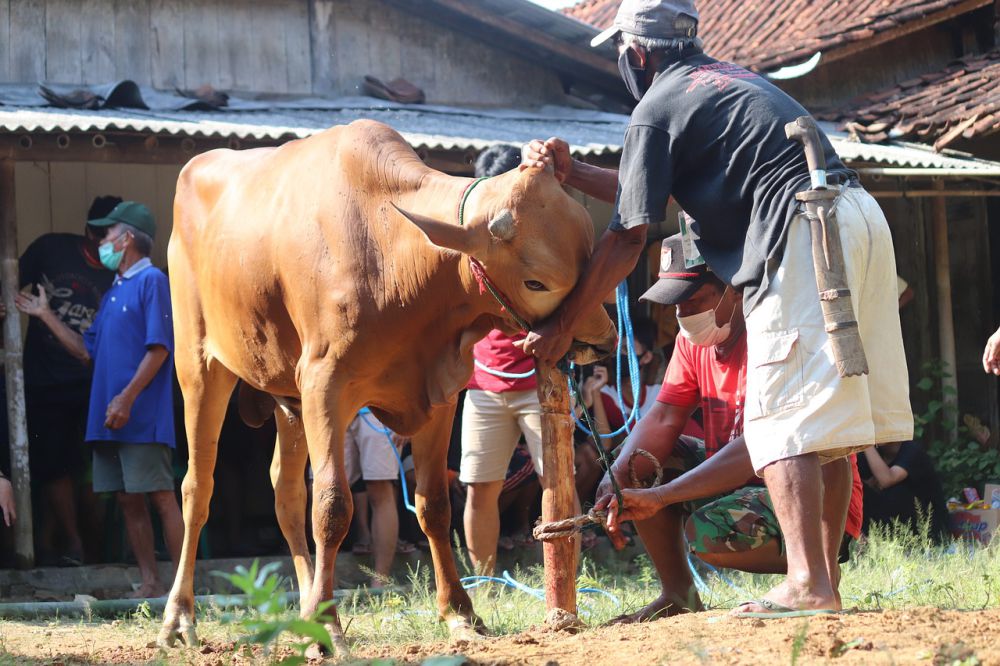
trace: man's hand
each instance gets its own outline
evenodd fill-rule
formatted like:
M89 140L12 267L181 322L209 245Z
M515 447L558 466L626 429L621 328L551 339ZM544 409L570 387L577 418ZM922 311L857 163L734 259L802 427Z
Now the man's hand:
M564 183L572 176L573 162L567 142L557 137L552 137L545 141L533 140L523 148L520 169L532 167L542 168L553 167L555 176L560 183Z
M602 388L608 384L608 371L606 367L601 365L596 365L592 375L585 380L581 390L583 403L588 410L599 397Z
M610 504L613 498L617 502L609 474L606 472L598 486L595 495L596 502L593 508L598 511L607 511ZM616 549L620 550L627 545L627 539L617 527L614 531L608 530L607 533L612 544ZM619 474L612 465L611 473L614 474L619 487L622 488L623 498L628 486L628 482L623 474Z
M39 294L36 296L29 293L18 293L15 297L15 304L18 310L27 315L41 318L51 312L49 305L49 300L44 287L39 284L38 289Z
M16 510L12 485L8 478L0 478L0 510L2 510L3 518L5 525L9 528L16 520Z
M112 430L118 430L125 426L128 422L130 417L130 413L134 400L123 393L120 393L113 398L107 408L106 413L105 427Z
M568 352L573 341L573 335L562 330L557 322L551 320L534 330L530 331L521 343L515 343L527 354L535 356L544 366L550 367L556 365Z
M983 360L983 366L986 373L1000 376L1000 328L989 337L984 351Z
M624 507L619 505L617 497L611 496L606 509L608 513L606 527L608 535L616 549L620 549L624 545L625 539L620 530L621 523L628 521L639 521L647 519L653 516L663 509L665 505L658 491L659 487L645 489L622 489L622 496Z

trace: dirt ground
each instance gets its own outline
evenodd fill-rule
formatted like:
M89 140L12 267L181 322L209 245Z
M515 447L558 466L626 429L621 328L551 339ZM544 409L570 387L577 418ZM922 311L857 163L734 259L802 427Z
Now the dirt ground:
M472 642L444 642L391 646L356 646L354 656L360 663L382 657L414 665L434 655L464 654L470 664L517 664L579 666L634 664L925 664L966 666L1000 664L1000 610L962 612L922 608L904 611L869 612L846 615L774 620L735 620L718 611L665 619L647 625L596 628L574 635L533 629L521 634ZM237 650L231 640L211 639L203 647L163 653L152 645L153 625L138 626L132 623L80 623L67 620L51 624L12 622L0 623L0 643L3 663L93 664L184 663L210 666L267 662L258 654Z

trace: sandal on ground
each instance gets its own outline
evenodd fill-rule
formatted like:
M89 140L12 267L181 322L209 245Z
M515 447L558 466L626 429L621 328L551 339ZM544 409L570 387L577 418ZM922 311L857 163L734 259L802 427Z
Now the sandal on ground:
M732 613L733 617L740 618L775 619L780 618L786 618L809 617L828 614L837 614L843 612L833 609L822 609L800 610L791 608L766 599L762 598L743 602L737 606L737 609L745 606L756 605L766 610L764 612L758 611L736 612Z
M416 551L416 547L411 542L403 540L399 540L397 543L396 550L397 554L411 554Z
M359 556L367 555L371 554L371 543L359 543L354 544L351 550L352 554Z

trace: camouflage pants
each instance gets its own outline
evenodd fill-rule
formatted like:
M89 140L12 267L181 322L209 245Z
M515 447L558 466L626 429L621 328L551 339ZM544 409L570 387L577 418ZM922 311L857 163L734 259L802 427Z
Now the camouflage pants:
M750 485L739 488L725 495L685 503L680 507L687 516L685 530L691 553L745 552L757 549L776 539L780 553L784 551L782 536L767 489L763 486ZM662 463L666 479L674 478L705 462L706 456L704 445L699 439L683 436L678 441L671 456Z

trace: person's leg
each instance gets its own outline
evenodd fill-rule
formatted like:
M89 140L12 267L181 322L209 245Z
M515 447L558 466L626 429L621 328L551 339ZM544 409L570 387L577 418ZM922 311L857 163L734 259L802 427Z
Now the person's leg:
M504 395L480 390L469 390L466 395L462 421L462 453L460 478L468 487L463 519L468 552L476 572L483 575L493 575L499 531L499 513L498 500L511 456L520 434L518 423L507 407Z
M353 521L354 535L354 545L352 549L353 554L366 555L371 552L372 544L372 536L369 518L369 497L366 482L362 485L358 484L352 487L352 497L355 509ZM363 490L353 490L353 487L364 488Z
M399 528L398 514L396 509L394 484L391 480L366 481L372 512L371 526L372 540L372 549L374 556L374 569L378 577L373 577L371 587L381 587L389 575L396 550Z
M827 564L823 531L823 476L818 455L813 453L796 456L777 461L764 468L763 475L785 541L787 564L786 580L765 595L765 599L781 606L801 610L840 608ZM770 610L753 602L739 606L736 612L766 612Z
M841 601L839 593L840 572L839 557L851 495L853 481L849 458L844 457L830 462L822 466L823 490L822 536L826 565L838 608Z
M180 553L183 541L184 527L180 508L173 490L165 490L148 493L152 504L159 516L166 545L175 569L179 563Z
M75 487L72 476L66 475L51 481L45 485L44 492L52 511L65 539L64 548L65 554L62 561L66 562L74 561L82 564L83 546L77 522L77 513L75 497Z
M128 540L137 561L142 581L141 587L128 596L134 598L161 597L166 591L158 576L153 543L153 531L145 494L135 493L119 492L116 497L123 512Z
M498 500L503 484L501 480L497 481L469 483L468 487L464 512L464 527L468 552L475 571L481 575L493 575L500 526Z
M766 488L758 486L747 486L738 489L696 509L686 524L686 535L693 554L703 561L713 566L736 569L753 573L784 574L788 568L782 545L782 535Z

